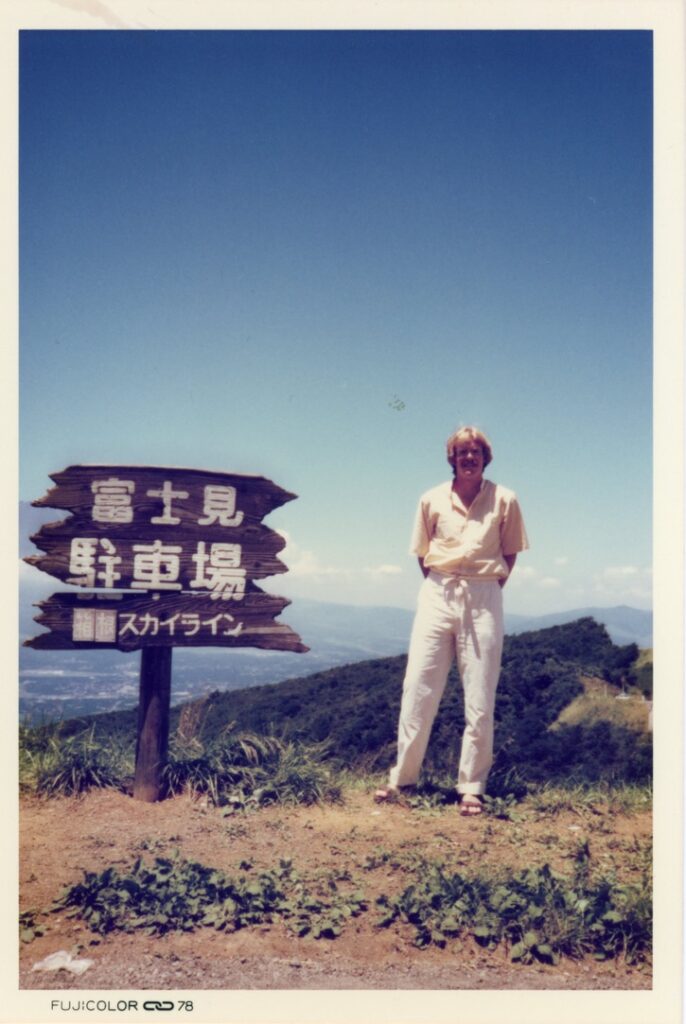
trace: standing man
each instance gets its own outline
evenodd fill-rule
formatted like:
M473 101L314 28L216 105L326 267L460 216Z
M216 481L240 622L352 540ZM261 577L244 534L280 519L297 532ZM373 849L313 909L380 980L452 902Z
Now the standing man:
M494 707L504 636L502 590L515 564L517 553L529 547L518 500L512 491L483 478L483 472L492 460L492 447L483 433L474 427L463 427L449 437L446 447L454 478L424 493L419 503L410 550L417 555L423 578L410 643L399 724L397 762L390 773L389 786L376 792L376 801L394 800L401 788L415 785L418 777L452 660L455 654L464 691L465 719L457 786L462 815L479 815L493 756Z

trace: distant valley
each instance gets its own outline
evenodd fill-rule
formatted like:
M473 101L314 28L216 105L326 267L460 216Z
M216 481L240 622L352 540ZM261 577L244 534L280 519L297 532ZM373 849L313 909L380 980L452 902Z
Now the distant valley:
M295 629L311 649L307 654L261 651L249 648L223 649L203 648L174 650L172 703L183 702L216 690L229 691L303 676L337 666L406 653L413 614L405 609L347 606L299 600L285 610L281 618ZM20 715L37 721L133 707L138 701L139 653L125 654L114 651L42 651L20 648ZM652 647L652 618L650 613L624 607L605 609L582 609L539 618L518 616L506 617L506 631L512 635L591 616L606 627L613 642L620 644L635 642L641 647ZM30 602L22 617L22 635L32 636L41 629L32 621Z

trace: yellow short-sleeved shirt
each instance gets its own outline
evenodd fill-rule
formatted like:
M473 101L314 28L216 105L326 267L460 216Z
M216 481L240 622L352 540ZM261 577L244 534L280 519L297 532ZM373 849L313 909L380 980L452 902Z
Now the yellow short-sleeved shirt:
M508 576L508 566L503 557L528 549L529 545L519 503L513 491L484 479L480 490L468 510L452 488L452 481L445 482L426 492L420 499L413 532L410 552L422 558L426 567L443 574L488 579L500 579Z

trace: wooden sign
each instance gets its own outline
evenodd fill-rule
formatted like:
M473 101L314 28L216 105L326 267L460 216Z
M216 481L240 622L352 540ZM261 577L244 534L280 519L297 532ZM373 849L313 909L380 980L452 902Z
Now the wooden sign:
M31 539L43 554L24 559L30 564L66 582L89 590L89 594L59 593L40 603L36 620L50 630L24 643L38 649L141 649L140 695L134 797L148 801L159 800L168 741L171 682L171 658L173 646L247 646L301 652L309 650L294 631L274 619L290 601L262 591L251 581L287 570L276 554L285 546L284 538L261 523L263 516L296 497L263 477L176 468L123 466L77 465L50 476L56 486L33 504L67 510L70 518L45 525Z
M162 592L201 591L223 599L240 600L245 591L246 579L261 578L286 571L286 567L275 555L286 545L282 537L266 527L254 526L231 537L227 530L224 540L215 542L206 538L195 540L185 537L173 537L159 529L154 539L135 539L110 531L107 536L98 537L93 531L89 536L56 535L44 530L30 539L46 553L25 558L27 562L67 583L91 589L128 589L140 592Z
M74 466L52 476L58 485L32 505L62 508L72 513L69 519L43 526L31 539L44 554L25 558L27 562L65 582L91 589L161 592L205 591L215 598L241 600L247 580L285 572L287 567L275 556L286 544L281 536L260 523L261 517L295 497L264 478L188 470L133 467Z
M220 532L259 521L272 511L296 497L264 477L190 469L133 466L78 465L50 475L56 485L42 498L31 503L35 506L69 510L74 518L68 521L77 533L86 528L106 532L114 526L134 526L136 536L141 536L140 528L148 526L173 526L177 537L188 530L194 533L199 525Z
M51 630L27 641L27 645L36 649L114 649L130 651L146 647L203 646L239 647L244 646L302 652L309 650L286 624L274 622L274 618L291 602L287 599L266 593L250 582L240 603L225 603L200 594L160 595L58 593L39 603L41 611L35 620Z

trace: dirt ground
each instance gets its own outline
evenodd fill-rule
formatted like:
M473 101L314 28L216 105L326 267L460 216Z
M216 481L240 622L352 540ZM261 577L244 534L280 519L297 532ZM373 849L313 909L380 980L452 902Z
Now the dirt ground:
M60 912L41 918L46 934L20 944L20 989L174 990L367 989L559 989L596 990L651 989L651 965L564 959L554 966L511 964L503 944L493 951L484 950L471 939L453 940L444 948L417 949L406 926L377 927L374 900L380 893L397 894L410 884L420 857L444 861L448 869L469 875L497 868L519 868L547 863L568 875L573 871L572 859L580 841L588 840L594 870L614 870L621 881L637 880L650 847L652 821L648 810L627 815L594 806L553 813L518 804L515 822L484 815L474 819L461 818L454 806L437 809L412 809L397 805L375 805L370 792L351 789L341 805L287 808L275 806L227 817L208 804L182 797L150 805L113 791L97 791L79 800L22 798L20 813L20 910L43 911L67 886L82 880L84 872L99 872L114 864L124 871L139 857L169 856L177 849L183 857L237 876L241 862L250 862L254 871L276 868L283 857L291 860L304 877L344 869L364 893L371 911L350 920L337 939L294 938L281 923L249 927L229 934L210 928L156 937L138 933L95 936L84 924ZM93 962L83 975L33 970L33 966L60 949Z

